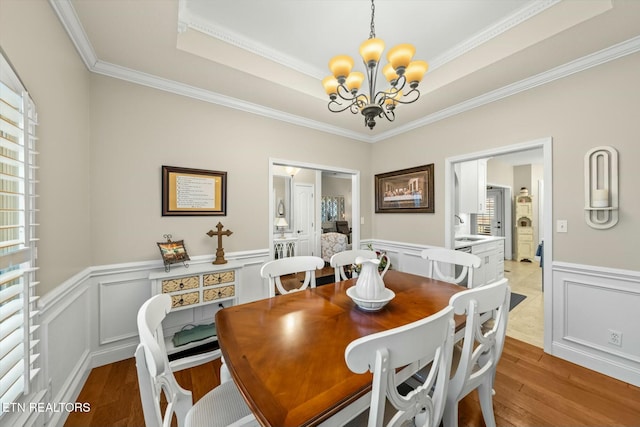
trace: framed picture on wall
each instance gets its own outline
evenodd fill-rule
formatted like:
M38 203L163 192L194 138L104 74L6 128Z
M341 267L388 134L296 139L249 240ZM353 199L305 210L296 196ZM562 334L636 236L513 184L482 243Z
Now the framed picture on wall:
M162 216L212 216L217 215L226 216L226 183L227 173L225 172L167 166L162 166Z
M416 167L385 173L375 175L374 192L375 190L375 213L434 213L434 164L427 165Z

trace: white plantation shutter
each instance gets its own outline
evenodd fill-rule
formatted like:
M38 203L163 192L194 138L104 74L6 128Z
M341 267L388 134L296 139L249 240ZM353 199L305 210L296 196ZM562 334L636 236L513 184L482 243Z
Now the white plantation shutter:
M38 372L39 343L36 338L38 329L35 288L38 283L35 279L36 237L35 207L36 161L37 156L35 131L37 117L34 104L21 82L2 52L0 52L0 338L0 408L15 401L23 394L29 393L31 382Z

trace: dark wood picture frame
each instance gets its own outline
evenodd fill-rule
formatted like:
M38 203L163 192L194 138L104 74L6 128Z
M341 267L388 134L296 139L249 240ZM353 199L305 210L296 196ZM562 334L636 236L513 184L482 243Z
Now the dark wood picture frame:
M374 191L375 193L375 213L435 213L434 198L434 164L420 166L386 173L375 175Z
M227 176L226 172L168 166L162 165L162 216L226 216L226 200Z

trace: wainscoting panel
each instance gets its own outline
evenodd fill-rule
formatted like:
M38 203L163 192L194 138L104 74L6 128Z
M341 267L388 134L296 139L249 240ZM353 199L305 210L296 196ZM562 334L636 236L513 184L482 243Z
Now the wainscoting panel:
M151 296L151 283L148 278L151 272L163 268L161 261L143 262L91 267L71 278L40 299L39 308L41 313L42 379L34 393L40 396L46 392L45 402L75 402L92 368L132 357L139 341L136 320L138 308ZM270 257L268 249L227 254L226 259L238 261L246 267L241 269L239 300L245 302L269 296L259 273L260 266ZM171 317L167 322L168 332L177 331L178 325L192 321L196 323L212 322L218 305L213 305L171 313ZM63 426L67 413L57 412L50 414L50 426ZM193 257L192 264L211 263L213 257Z
M637 326L640 322L640 272L626 271L563 263L553 263L553 354L635 385L640 385L640 331ZM612 333L622 338L617 342L611 339Z
M435 247L427 245L404 244L399 242L395 242L378 240L367 240L362 242L361 249L368 249L367 245L371 244L374 249L378 251L384 251L389 256L393 269L400 271L418 275L426 276L428 270L426 261L421 258L420 253L425 249Z
M98 281L99 327L99 346L129 338L137 338L138 335L136 321L138 308L151 296L151 287L148 279L139 278L135 279L115 280L102 280Z

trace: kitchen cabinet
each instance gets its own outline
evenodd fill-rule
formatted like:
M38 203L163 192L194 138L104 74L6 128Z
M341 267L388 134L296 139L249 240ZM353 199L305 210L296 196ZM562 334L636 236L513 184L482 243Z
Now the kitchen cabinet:
M477 255L481 260L481 264L479 268L474 271L473 283L471 287L476 287L491 283L504 277L504 239L493 239L487 242L477 243L471 247L471 253Z
M487 194L486 190L487 178L487 159L478 159L480 160L469 161L460 163L459 174L458 178L459 182L459 207L458 212L463 213L486 213L486 202Z

